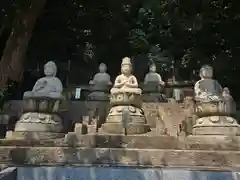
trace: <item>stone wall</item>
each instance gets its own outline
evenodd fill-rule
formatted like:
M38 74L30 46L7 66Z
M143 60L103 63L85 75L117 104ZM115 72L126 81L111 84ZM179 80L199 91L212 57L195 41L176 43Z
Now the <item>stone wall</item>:
M18 170L18 176L17 180L97 180L157 180L238 180L237 175L239 173L232 171L213 171L193 170L178 168L179 169L171 168L140 168L118 167L81 167L79 168L69 167L21 167Z

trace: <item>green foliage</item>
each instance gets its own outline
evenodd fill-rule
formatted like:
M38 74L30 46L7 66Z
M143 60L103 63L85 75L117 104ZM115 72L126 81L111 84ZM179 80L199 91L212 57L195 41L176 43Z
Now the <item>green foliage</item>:
M189 77L189 73L194 70L198 70L202 64L209 64L213 65L217 77L223 84L234 85L240 66L238 62L240 58L240 38L239 34L240 30L240 1L232 0L218 1L220 0L200 0L196 1L190 0L139 0L103 1L67 0L51 1L49 0L45 8L45 11L38 22L32 37L29 48L28 53L29 64L36 61L56 60L63 61L69 60L74 61L81 61L83 69L89 68L90 72L93 63L95 68L100 61L110 64L114 60L119 60L124 56L130 56L138 54L148 54L150 59L161 65L162 70L169 71L174 59L176 68L178 68L181 76L185 77ZM22 2L21 0L0 1L0 7L3 9L0 13L0 22L10 22L13 18L17 9L29 6L29 1ZM156 46L160 47L157 51L151 52ZM85 45L90 43L91 47ZM114 65L119 66L116 62Z

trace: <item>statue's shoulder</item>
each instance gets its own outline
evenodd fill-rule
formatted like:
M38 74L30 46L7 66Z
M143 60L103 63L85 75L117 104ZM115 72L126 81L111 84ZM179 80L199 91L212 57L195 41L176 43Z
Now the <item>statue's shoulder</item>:
M94 77L97 77L101 75L102 74L98 72L98 73L95 74Z
M55 83L53 84L61 84L62 86L62 84L61 80L57 77L53 77L52 80L54 81L51 81Z
M130 76L128 77L130 78L137 78L133 75L132 75Z
M44 77L39 78L36 82L36 83L39 82L46 81L46 78Z
M104 75L110 77L110 75L106 72L105 71Z
M119 79L125 77L123 74L121 74L117 76L116 79Z

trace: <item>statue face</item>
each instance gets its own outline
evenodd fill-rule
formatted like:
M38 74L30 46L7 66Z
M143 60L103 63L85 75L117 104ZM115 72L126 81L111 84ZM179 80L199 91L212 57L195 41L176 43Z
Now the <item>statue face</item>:
M226 94L230 94L230 92L228 88L226 86L224 89L223 87L223 92Z
M205 65L207 66L203 66L200 70L200 77L203 78L207 79L211 79L213 75L213 70L211 66Z
M106 65L102 63L101 63L99 67L99 71L102 73L105 73L107 69Z
M128 64L123 64L121 67L121 72L124 74L131 74L132 68L132 66Z
M150 72L156 72L156 66L150 66Z
M49 61L46 65L45 63L44 70L44 74L47 76L55 76L57 71L56 68L56 67L55 63L54 63L50 61L50 63Z

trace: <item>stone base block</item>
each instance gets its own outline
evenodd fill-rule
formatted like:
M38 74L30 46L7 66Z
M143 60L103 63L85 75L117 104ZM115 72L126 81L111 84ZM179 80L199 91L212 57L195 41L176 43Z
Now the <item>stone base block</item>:
M146 124L128 124L126 131L123 127L123 124L119 123L107 123L103 124L100 130L100 133L117 134L125 134L125 131L128 135L139 134L144 134L150 131L150 126Z
M193 135L227 135L231 136L240 135L240 126L238 125L230 125L219 124L215 125L205 125L201 126L197 125L193 126L193 130L192 131Z
M7 131L6 135L6 139L13 140L46 140L53 139L64 138L65 134L64 133L60 133L44 132L21 132Z

